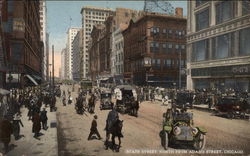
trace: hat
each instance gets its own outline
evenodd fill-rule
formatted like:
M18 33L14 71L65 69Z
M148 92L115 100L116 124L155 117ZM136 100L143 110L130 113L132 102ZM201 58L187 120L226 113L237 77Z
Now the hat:
M97 119L97 115L94 115L94 118Z

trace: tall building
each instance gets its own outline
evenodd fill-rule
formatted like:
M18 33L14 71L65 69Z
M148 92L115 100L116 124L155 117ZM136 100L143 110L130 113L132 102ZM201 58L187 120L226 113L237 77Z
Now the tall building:
M127 27L127 25L120 25L120 28L117 28L112 34L112 45L111 62L111 74L114 78L116 82L117 83L121 83L123 79L124 63L123 65L124 53L124 41L122 33L122 31L126 29Z
M61 55L61 77L60 75L61 80L65 80L66 78L66 72L67 74L66 68L67 70L66 63L67 54L67 50L65 47L63 50L62 48Z
M187 89L215 88L224 89L232 88L236 90L250 90L250 13L250 4L249 0L233 1L217 1L199 0L193 1L189 0L188 5L187 39Z
M145 13L145 15L137 20L131 20L129 25L127 29L123 31L124 43L124 78L127 82L139 85L148 85L155 86L174 87L181 82L179 87L185 85L185 76L180 73L181 69L185 68L186 54L186 19L182 15L182 8L177 8L176 12L180 14L172 15L167 15L155 13Z
M80 80L80 65L82 49L82 33L83 33L82 29L80 29L74 39L72 43L73 48L72 51L73 55L72 60L73 64L72 68L73 80L78 81Z
M3 29L5 40L5 44L7 59L9 63L8 69L9 71L6 77L7 85L10 87L22 87L35 84L41 83L42 77L42 62L43 44L41 41L40 30L41 28L40 23L39 8L40 4L39 1L30 1L26 0L20 1L12 1L2 0L2 15Z
M40 23L41 29L40 34L41 40L43 43L43 48L44 46L42 56L43 57L42 60L42 77L44 81L48 80L48 70L49 69L48 60L49 58L48 53L49 55L48 50L48 44L47 37L48 39L47 30L47 24L46 20L47 16L46 18L47 12L46 1L44 0L40 0L40 8L39 12L40 16Z
M66 75L66 79L70 79L71 81L73 78L73 74L72 76L73 72L72 70L73 68L73 52L72 54L73 49L73 45L72 43L76 35L80 29L81 28L69 28L67 34L67 57L66 62L67 66L66 64L67 70L65 71L67 71Z
M83 55L81 62L82 62L81 69L82 67L81 71L84 72L80 74L82 75L81 79L86 78L87 78L88 69L89 61L89 54L87 53L89 42L90 35L94 25L97 24L103 24L107 17L114 13L114 11L110 9L106 8L101 8L86 6L81 9L82 20L83 38L82 43L83 41L83 52L82 57Z

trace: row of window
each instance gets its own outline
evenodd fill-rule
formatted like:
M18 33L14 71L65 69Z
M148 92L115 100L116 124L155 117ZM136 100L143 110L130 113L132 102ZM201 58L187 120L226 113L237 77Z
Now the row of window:
M87 11L86 10L86 15L93 15L106 16L104 15L108 16L108 13L105 14L104 12L99 12L91 11L93 12Z
M183 44L175 44L168 42L170 43L163 43L155 42L151 42L150 45L150 52L156 53L161 51L159 50L161 49L162 52L173 52L174 48L176 50L180 50L185 51L186 46ZM160 48L161 46L163 48Z
M212 38L210 42L208 39L199 41L194 43L193 44L193 48L192 61L202 61L212 59L221 59L225 58L240 55L238 56L250 55L250 28L246 28L239 31L239 40L237 40L235 36L237 32L229 33ZM238 48L239 54L235 54L235 48ZM212 49L209 49L209 45L211 44ZM239 42L235 45L235 41ZM211 57L209 54L210 50L211 52Z
M178 38L185 37L186 31L187 30L176 30L165 28L164 27L161 31L159 27L152 27L150 30L152 36L159 35L160 33L160 32L168 37L174 37L174 35Z
M219 24L232 19L235 17L236 9L235 5L236 5L235 1L223 1L215 5L215 16L216 24ZM210 7L208 7L196 13L196 31L198 31L209 27L211 18L210 17L211 13L210 12ZM248 0L243 0L242 3L242 15L245 15L250 14L250 1ZM208 1L198 0L196 0L196 5L200 5Z
M96 19L104 19L102 20L106 19L106 17L102 17L92 16L86 16L86 18L90 18L91 20L91 18Z

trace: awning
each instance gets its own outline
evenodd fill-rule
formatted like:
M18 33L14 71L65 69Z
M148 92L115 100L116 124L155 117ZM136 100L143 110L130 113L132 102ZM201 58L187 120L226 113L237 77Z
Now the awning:
M110 78L103 78L99 80L106 81Z
M34 79L34 78L29 75L25 75L28 79L32 81L35 85L39 85L38 84Z
M18 75L19 75L19 80L20 78L20 74L14 74L10 74L12 77L11 83L18 83ZM9 82L9 78L8 80L9 77L9 74L7 74L6 75L6 82Z
M10 94L10 91L0 88L0 94L3 95Z

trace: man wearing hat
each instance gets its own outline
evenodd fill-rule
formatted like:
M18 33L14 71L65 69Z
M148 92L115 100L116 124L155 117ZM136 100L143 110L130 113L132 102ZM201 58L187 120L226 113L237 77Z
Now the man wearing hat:
M98 131L97 126L97 121L96 121L98 117L96 116L98 115L94 115L94 118L91 125L90 133L88 137L88 140L91 140L89 139L93 136L92 135L96 134L99 140L101 140L102 139Z

